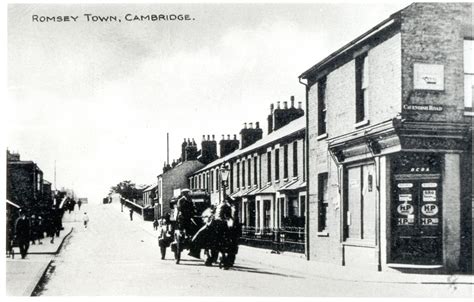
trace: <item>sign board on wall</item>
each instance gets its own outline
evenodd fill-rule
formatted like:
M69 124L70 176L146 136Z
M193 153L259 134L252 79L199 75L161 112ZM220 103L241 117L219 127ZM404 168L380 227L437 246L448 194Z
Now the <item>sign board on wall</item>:
M432 64L414 63L413 67L414 77L414 90L425 90L444 91L444 65L436 64Z

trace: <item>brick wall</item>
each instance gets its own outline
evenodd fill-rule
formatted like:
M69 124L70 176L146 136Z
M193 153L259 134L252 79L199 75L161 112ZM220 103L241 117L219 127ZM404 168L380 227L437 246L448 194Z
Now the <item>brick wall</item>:
M401 42L403 51L402 56L402 76L403 104L434 104L444 106L444 111L440 113L419 113L409 117L414 120L445 121L454 122L462 120L464 108L463 97L464 93L463 66L463 40L468 33L472 36L472 3L416 3L401 12L402 21L401 28ZM414 91L413 86L413 63L439 64L444 65L444 91Z

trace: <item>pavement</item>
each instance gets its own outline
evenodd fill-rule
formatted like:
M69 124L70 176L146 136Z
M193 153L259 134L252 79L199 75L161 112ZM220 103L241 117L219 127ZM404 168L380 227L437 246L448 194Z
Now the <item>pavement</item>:
M384 271L380 272L346 267L314 261L307 261L304 254L289 252L280 252L280 254L274 254L271 250L240 245L238 257L245 258L247 262L252 262L256 264L262 264L277 269L282 269L289 274L300 274L337 281L352 281L370 283L387 283L410 284L441 284L454 285L467 284L474 285L474 276L467 274L412 274L393 271ZM141 216L134 214L134 222L138 225L151 236L157 236L157 231L155 231L151 221L144 221ZM109 204L112 206L120 211L120 204ZM123 214L128 217L128 211L124 209Z
M75 213L65 213L63 220L63 224L64 230L61 231L59 237L55 237L54 243L50 243L50 238L46 238L42 240L43 244L38 244L38 242L34 245L30 245L26 258L22 260L18 247L14 248L15 255L13 259L10 255L6 259L6 296L31 296L43 276L46 272L51 262L60 251L65 239L73 232L75 225L79 220L75 217L79 214Z

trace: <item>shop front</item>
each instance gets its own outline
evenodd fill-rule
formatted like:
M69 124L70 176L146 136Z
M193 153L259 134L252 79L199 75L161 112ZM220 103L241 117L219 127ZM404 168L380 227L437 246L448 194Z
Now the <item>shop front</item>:
M329 142L329 149L336 165L337 174L332 175L332 181L340 187L342 205L340 214L342 265L355 266L380 270L388 270L392 269L430 272L450 272L464 270L463 257L472 256L471 251L461 248L471 244L472 226L472 216L462 214L473 210L470 201L473 186L464 180L471 179L463 166L470 166L471 157L466 147L469 141L463 126L449 125L431 125L419 123L411 123L399 124L395 121L381 124L371 130L335 138Z
M442 226L443 222L442 177L441 173L442 155L433 153L417 153L409 152L395 155L392 160L392 178L391 213L390 222L391 226L390 263L423 265L435 267L442 267L443 261L442 257L443 251L443 233Z

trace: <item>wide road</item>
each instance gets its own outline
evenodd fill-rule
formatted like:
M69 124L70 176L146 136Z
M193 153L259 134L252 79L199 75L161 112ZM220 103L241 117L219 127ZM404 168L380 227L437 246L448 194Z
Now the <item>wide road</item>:
M184 296L323 296L417 296L435 297L456 296L467 297L472 294L472 285L459 286L434 284L405 284L371 283L343 280L336 277L330 279L291 270L291 263L283 266L260 259L263 253L242 253L238 255L235 268L225 271L215 267L204 267L203 261L184 256L180 265L176 265L169 250L166 260L161 260L155 237L143 229L141 219L136 216L134 221L130 221L126 212L121 213L117 205L89 205L80 212L86 210L90 218L89 226L86 230L81 223L81 213L66 216L66 219L77 221L73 234L65 243L61 252L56 258L39 295L48 296L149 295ZM285 257L291 261L301 262L305 260L285 256L271 255L277 257Z

